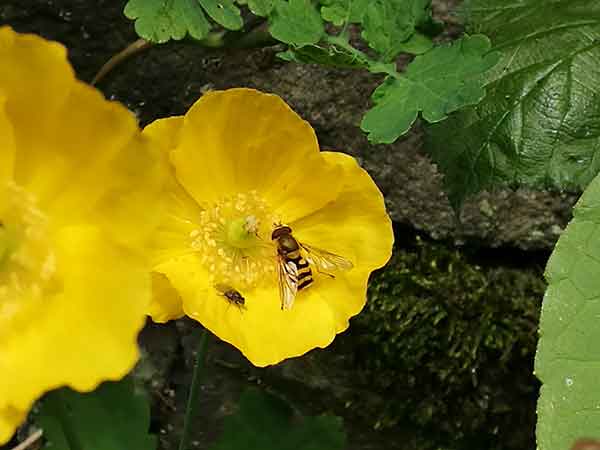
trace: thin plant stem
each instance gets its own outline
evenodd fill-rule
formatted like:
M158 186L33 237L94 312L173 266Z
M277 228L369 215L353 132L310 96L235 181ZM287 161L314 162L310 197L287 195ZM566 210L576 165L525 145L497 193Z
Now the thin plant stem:
M18 445L12 448L12 450L25 450L29 448L39 440L43 435L43 431L41 429L36 431L29 436L22 442Z
M191 437L190 435L192 423L197 414L199 405L199 394L201 382L201 374L204 362L208 337L208 330L202 329L196 357L189 394L188 396L186 410L184 420L184 426L179 446L179 450L188 450Z
M384 73L394 78L402 78L402 76L397 72L393 63L385 63L371 59L367 54L355 48L349 43L347 35L339 35L335 36L331 35L326 35L324 41L342 48L359 60L365 62L372 73Z
M268 33L265 20L261 18L257 18L248 22L248 30L243 32L235 31L214 31L210 32L201 40L192 40L199 45L208 49L231 48L237 49L248 48L257 48L275 45L279 43ZM91 85L96 85L102 80L114 69L126 60L153 46L156 44L141 38L135 41L111 57L100 69L91 81Z
M90 84L95 85L103 79L112 69L130 57L152 46L152 43L140 38L127 46L126 48L113 56L105 63L94 77Z

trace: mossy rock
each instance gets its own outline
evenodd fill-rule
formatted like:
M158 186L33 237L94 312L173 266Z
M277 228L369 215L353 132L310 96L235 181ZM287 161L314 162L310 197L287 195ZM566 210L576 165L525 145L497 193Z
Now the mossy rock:
M538 385L532 373L540 305L545 287L541 263L512 267L476 263L462 252L439 244L427 243L417 237L409 246L397 249L387 268L374 275L371 281L367 307L352 323L352 337L359 342L359 356L355 359L362 381L387 399L381 410L366 412L374 427L391 429L398 425L412 424L423 432L424 441L421 448L474 448L490 450L499 449L534 449L535 406Z

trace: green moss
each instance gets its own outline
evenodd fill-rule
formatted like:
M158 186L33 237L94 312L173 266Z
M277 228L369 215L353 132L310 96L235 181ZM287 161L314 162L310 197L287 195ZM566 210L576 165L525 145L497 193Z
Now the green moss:
M387 429L399 424L413 424L425 434L432 448L534 449L533 437L537 383L532 374L539 309L545 287L540 267L520 269L499 266L485 267L475 264L458 251L439 245L426 243L417 238L412 249L398 250L386 269L376 274L371 280L366 310L355 320L353 334L358 333L361 351L359 360L365 380L388 399L383 410L377 411L373 426Z

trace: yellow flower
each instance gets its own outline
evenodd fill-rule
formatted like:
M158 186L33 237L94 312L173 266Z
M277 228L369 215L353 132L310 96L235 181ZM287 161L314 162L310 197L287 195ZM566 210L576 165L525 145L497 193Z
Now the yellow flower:
M164 279L152 306L151 316L159 322L186 314L200 322L219 337L237 347L257 366L269 365L331 343L335 335L347 329L349 318L359 313L365 304L367 283L370 273L388 262L393 242L391 223L385 209L383 197L370 177L351 156L333 152L320 152L313 129L287 106L279 97L248 89L232 89L205 94L184 116L158 120L145 129L144 133L159 142L171 164L170 206L157 235L155 271L165 275L177 292L167 292ZM326 275L311 263L313 283L299 291L292 307L282 309L277 276L277 243L270 238L275 224L287 224L299 242L339 255L352 263L353 269Z
M164 186L164 171L146 138L141 136L134 117L122 106L105 100L99 92L76 80L66 58L65 48L32 35L21 35L4 26L0 31L0 271L0 444L5 443L25 417L33 402L47 390L66 385L81 391L93 390L102 380L122 378L138 359L136 336L143 324L150 299L151 281L147 259L147 244L159 218L156 200Z

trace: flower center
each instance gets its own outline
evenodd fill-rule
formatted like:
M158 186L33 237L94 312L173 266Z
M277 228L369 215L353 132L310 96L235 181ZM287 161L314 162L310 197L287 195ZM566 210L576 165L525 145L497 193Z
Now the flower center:
M267 204L254 190L246 194L241 193L221 200L212 207L202 212L198 228L190 234L192 248L199 254L201 262L209 271L213 284L221 283L240 289L250 288L268 280L276 270L275 248L270 238L272 224L278 220L271 215Z
M38 308L44 294L48 293L54 286L55 263L54 254L49 246L47 228L47 218L37 207L33 197L13 183L0 188L0 336L10 328L23 327L24 321L29 320L31 308Z

